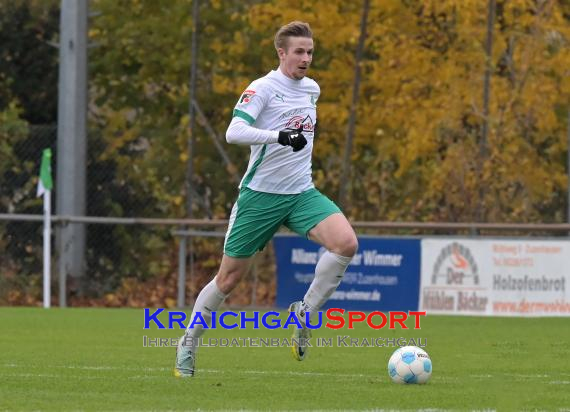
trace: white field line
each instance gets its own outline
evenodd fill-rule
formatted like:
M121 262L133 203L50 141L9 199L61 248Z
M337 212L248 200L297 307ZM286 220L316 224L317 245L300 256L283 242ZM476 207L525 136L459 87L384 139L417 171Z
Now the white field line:
M245 374L258 375L262 375L315 376L350 378L377 378L379 375L353 374L342 374L331 372L332 373L284 371L273 371L251 370L242 370L241 372ZM53 366L42 366L49 368L70 369L92 371L123 371L125 370L141 372L170 372L174 368L161 367L157 368L147 367L138 367L140 368L128 367L100 366L85 366L63 365L55 365ZM198 373L226 374L229 370L207 369L199 369ZM12 364L4 364L3 367L8 368L20 368L24 369L30 367L26 365ZM41 376L50 377L51 375L38 374L37 376ZM53 377L60 377L60 375L53 375ZM147 374L142 376L149 377ZM236 370L231 371L236 373Z
M59 380L67 377L72 377L70 375L54 374L30 373L4 373L1 377L18 378L28 378L57 379ZM98 380L109 379L105 376L72 376L74 380Z
M231 370L232 373L240 372L249 375L282 376L317 377L328 377L358 379L366 378L373 379L378 378L382 374L349 374L330 372L309 372L287 371L247 370ZM88 371L117 371L150 372L170 372L174 369L170 367L129 367L107 366L53 365L46 368ZM545 374L526 374L505 373L501 374L480 374L468 375L467 378L482 379L488 379L509 377L524 380L530 380L535 379L540 380L544 379L570 376L570 373L558 373L553 375ZM225 374L231 371L228 369L221 370L217 369L199 369L197 373L216 374ZM17 375L23 377L29 376L61 378L64 375L50 374L42 374L22 373ZM129 379L143 379L162 378L163 374L158 375L133 375ZM26 365L9 363L1 366L5 368L34 368L34 365ZM460 379L454 377L436 376L437 381L457 381ZM570 384L570 380L552 380L550 384L559 384L563 385ZM98 379L92 376L91 379Z
M518 379L540 379L549 378L553 376L546 374L528 374L506 373L502 373L500 374L494 374L496 375L488 374L481 374L469 375L469 377L479 379L502 378L506 377Z
M126 379L164 379L165 373L170 376L174 368L160 367L156 368L148 367L141 367L137 368L133 367L95 366L53 365L46 368L77 370L86 371L128 371L139 372L139 374L134 374ZM240 370L241 373L246 375L279 376L316 377L326 377L334 379L378 379L382 374L347 374L331 372L313 372L279 371L248 370ZM29 373L11 374L4 373L0 376L25 377L43 377L64 378L70 375L42 374L33 374ZM208 369L198 369L197 374L226 374L230 370ZM3 367L8 368L18 368L25 369L34 366L29 366L18 364L4 364ZM441 382L449 382L458 381L457 378L438 377L437 380ZM162 372L158 375L140 375L141 372ZM87 379L102 379L106 376L97 377L91 376ZM232 370L231 373L236 373L236 370ZM75 378L79 375L72 375Z
M506 377L513 378L520 380L525 380L543 379L559 377L570 377L570 373L541 374L528 374L506 373L499 374L494 374L496 375L488 374L481 374L469 375L469 377L479 379L502 378ZM560 382L568 382L566 381L557 381Z

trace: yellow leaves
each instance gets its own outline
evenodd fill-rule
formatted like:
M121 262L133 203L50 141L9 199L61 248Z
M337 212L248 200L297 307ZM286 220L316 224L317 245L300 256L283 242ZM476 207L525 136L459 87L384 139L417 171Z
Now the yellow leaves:
M221 39L217 38L218 39L211 39L213 40L209 43L209 47L213 52L217 53L221 53L224 52L227 47L227 44L224 44Z
M221 95L228 94L233 94L237 95L238 91L238 86L235 78L231 78L227 76L223 76L218 74L213 74L213 89L214 93L221 94Z
M184 114L184 115L180 117L180 121L179 124L180 128L186 128L189 126L190 122L190 118L189 114Z
M240 55L244 53L246 49L246 41L243 34L240 32L235 32L232 47L232 53Z
M164 301L166 309L167 308L173 308L177 307L177 302L174 298L168 297L166 297Z
M112 111L110 110L106 112L107 122L105 129L105 133L108 137L108 145L105 151L108 154L115 152L134 139L137 135L137 130L131 126L136 115L133 110L127 108L117 111Z
M511 201L517 204L517 213L524 209L520 198L522 192L538 201L546 201L549 191L562 189L564 180L557 168L565 148L565 121L555 109L567 106L570 99L570 52L563 39L570 39L570 28L557 1L501 0L494 31L489 124L489 157L481 160L477 143L483 122L483 79L486 62L484 50L488 1L474 0L428 0L422 1L372 0L361 86L353 158L363 171L361 185L375 188L369 200L364 193L354 193L358 213L378 208L378 199L388 204L383 216L406 216L419 212L420 217L460 218L472 212L466 204L477 199L480 186L487 185L490 193L499 193L496 208L505 214ZM354 75L354 57L363 2L340 0L319 1L279 0L241 4L214 0L202 9L210 14L203 24L199 60L200 103L218 134L223 132L238 94L254 79L275 66L276 61L272 43L275 30L292 19L309 21L315 36L315 65L309 75L319 81L322 91L318 109L320 136L316 143L315 181L335 187L339 176L328 166L340 164L351 100ZM137 19L124 18L125 6L106 0L103 16L95 20L90 35L110 45L96 58L100 69L109 71L101 90L117 90L112 107L143 107L145 116L131 118L128 110L104 112L106 153L109 157L141 136L151 134L152 150L124 166L124 173L144 178L150 189L168 205L183 206L182 198L171 188L165 190L162 175L173 172L181 183L188 157L186 148L189 119L187 114L188 82L188 34L191 27L189 2L173 2L169 12L140 1ZM212 153L200 148L197 163L203 165ZM223 214L225 205L215 204L213 208ZM160 170L166 161L174 169ZM532 172L521 176L521 167ZM198 137L205 136L199 126Z
M250 8L248 17L250 23L255 30L267 33L267 37L272 37L279 27L294 20L300 20L308 22L313 30L317 53L320 48L327 48L346 45L357 42L359 32L360 2L347 2L339 0L329 0L325 3L306 2L307 5L300 14L298 1L282 0L273 2L264 2Z
M90 28L88 31L88 38L94 38L98 37L101 33L101 30L97 28Z

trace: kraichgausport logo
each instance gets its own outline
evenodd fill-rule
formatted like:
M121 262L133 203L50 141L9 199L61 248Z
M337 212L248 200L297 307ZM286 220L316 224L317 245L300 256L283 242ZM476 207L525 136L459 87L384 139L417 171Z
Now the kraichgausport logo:
M305 315L305 319L301 320L295 312L289 312L284 321L279 312L274 311L264 312L254 311L250 313L244 311L238 312L229 311L219 312L211 312L211 321L209 326L201 312L197 312L189 327L193 328L198 325L206 329L245 329L249 328L256 329L262 327L268 329L289 328L290 326L302 328L304 323L308 329L317 329L323 326L336 330L344 328L353 329L356 323L365 323L371 328L376 330L384 328L395 329L409 329L405 322L410 318L414 319L414 329L420 329L421 317L426 315L426 311L394 311L386 313L375 311L367 314L361 311L347 311L337 308L331 308L326 311L324 315L322 311L317 312L316 319L311 319L308 311ZM158 317L165 309L155 309L152 313L150 308L144 308L144 329L150 329L152 323L159 329L186 329L186 322L190 320L184 311L167 311L167 321L163 322Z
M324 348L337 347L343 348L352 347L360 347L364 348L375 347L399 347L410 346L427 347L427 338L381 337L360 337L356 338L349 335L338 335L335 337L317 337L316 340L309 339L283 338L272 337L268 338L258 337L204 338L192 338L185 336L183 345L197 347L293 347L297 344L302 343L309 347L320 347ZM178 346L180 337L172 338L143 336L143 346L148 348L163 347L174 348Z

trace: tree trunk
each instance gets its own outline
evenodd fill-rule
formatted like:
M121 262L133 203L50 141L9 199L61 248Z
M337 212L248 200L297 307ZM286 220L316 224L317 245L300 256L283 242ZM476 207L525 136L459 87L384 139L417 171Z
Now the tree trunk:
M370 7L370 0L364 0L360 28L360 35L356 53L355 69L352 99L348 123L342 171L340 182L339 201L340 206L347 209L346 199L348 188L348 183L350 179L350 163L354 134L356 118L356 109L359 97L359 91L361 76L361 72L360 67L364 50L364 46L366 37L367 20Z
M485 67L483 97L483 123L480 141L479 166L479 206L477 210L477 222L484 222L486 214L484 201L485 195L484 168L488 153L488 146L489 120L490 112L489 108L491 79L493 67L492 59L493 33L496 4L496 0L488 0L488 7L487 30L485 46Z

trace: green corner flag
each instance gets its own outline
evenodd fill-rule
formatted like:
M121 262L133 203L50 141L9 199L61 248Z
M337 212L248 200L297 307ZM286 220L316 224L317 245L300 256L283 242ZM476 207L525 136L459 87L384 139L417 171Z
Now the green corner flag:
M51 149L48 148L43 150L42 158L41 162L39 179L37 191L37 197L41 196L47 191L51 191L53 184L51 173L51 160L52 154Z

